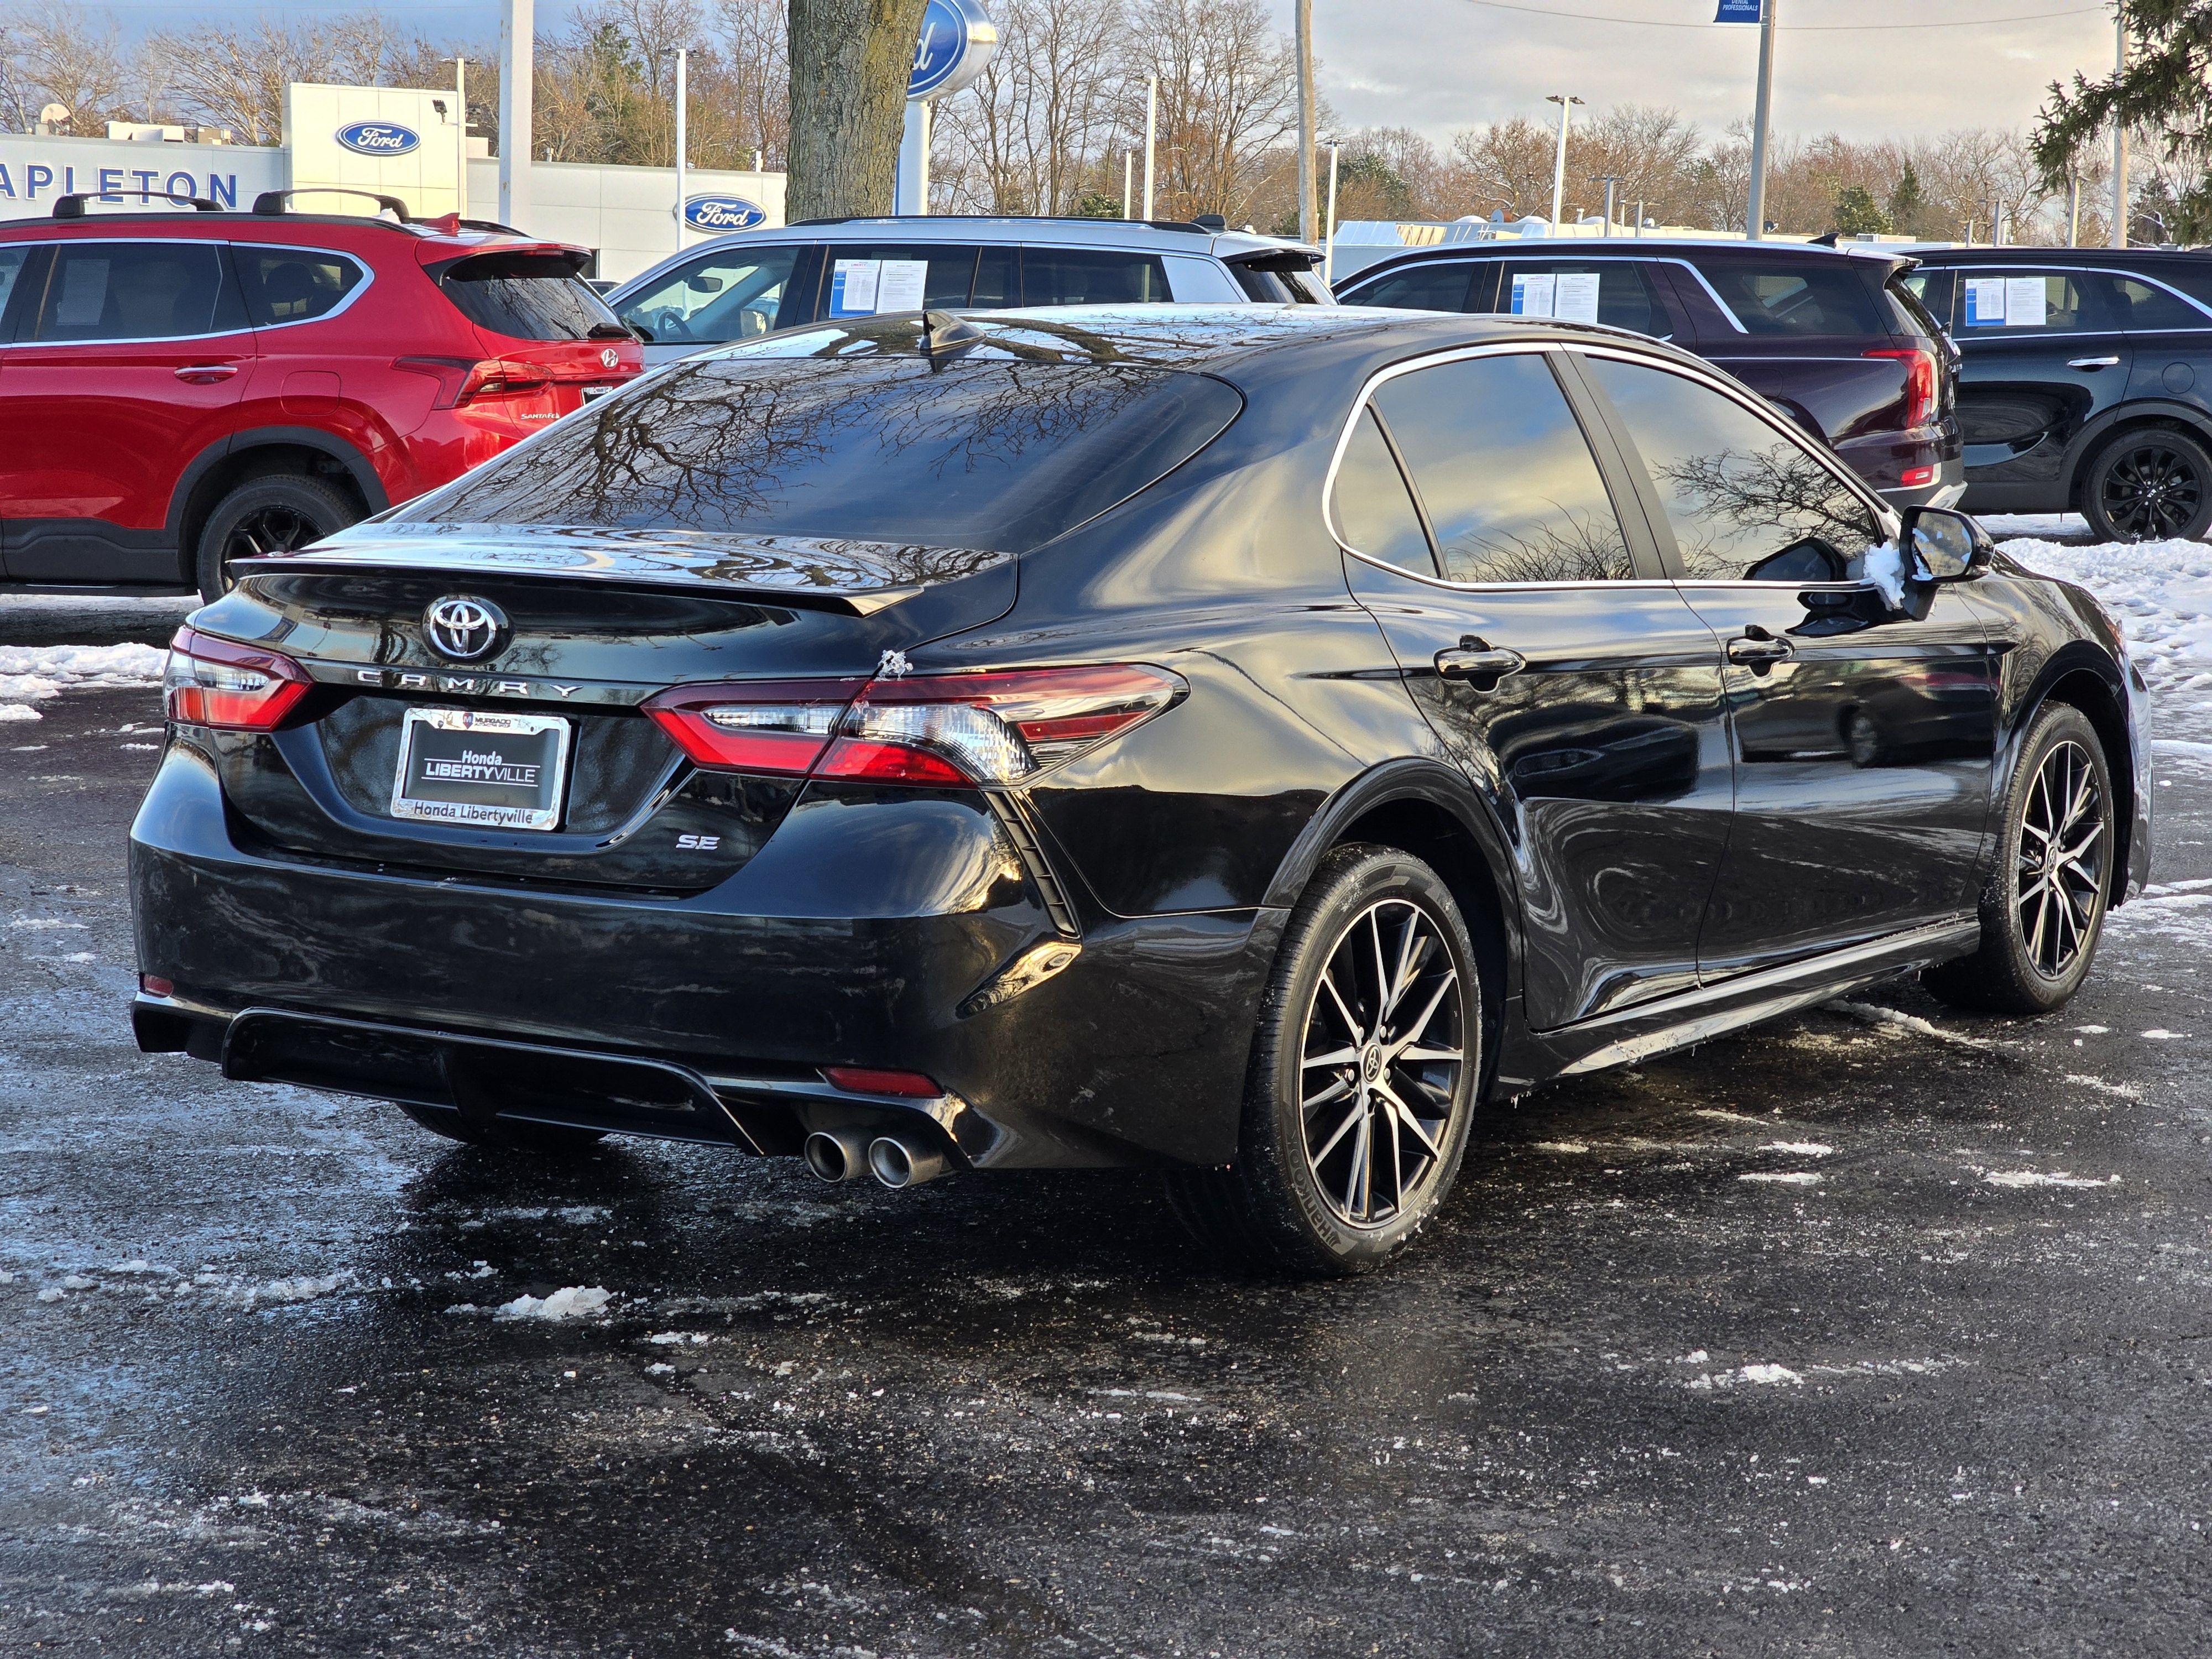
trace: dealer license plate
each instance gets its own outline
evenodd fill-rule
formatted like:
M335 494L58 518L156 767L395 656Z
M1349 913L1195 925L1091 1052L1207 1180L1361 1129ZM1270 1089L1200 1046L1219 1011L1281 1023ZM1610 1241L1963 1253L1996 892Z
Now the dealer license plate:
M391 806L393 817L459 824L550 831L559 821L570 738L570 722L554 716L417 708L407 710L403 726L400 761Z

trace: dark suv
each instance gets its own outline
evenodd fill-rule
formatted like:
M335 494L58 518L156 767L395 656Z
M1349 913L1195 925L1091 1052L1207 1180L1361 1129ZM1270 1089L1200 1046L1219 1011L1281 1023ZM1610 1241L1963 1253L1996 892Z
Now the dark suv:
M2100 540L2204 538L2212 526L2212 254L2163 251L1996 247L1930 250L1903 282L1948 329L1964 353L1958 401L1969 488L1963 505L1975 512L2081 512Z
M1784 409L1806 429L1831 445L1860 477L1897 506L1954 503L1963 484L1960 431L1954 405L1957 354L1905 283L1914 259L1882 250L1836 251L1800 245L1630 238L1564 245L1552 242L1452 245L1414 252L1364 269L1337 289L1344 305L1531 315L1616 326L1672 342L1721 367Z
M291 212L289 192L270 192L249 211L179 210L150 198L147 210L87 211L94 198L62 197L52 218L0 223L0 566L10 583L195 585L210 599L223 591L229 561L300 547L458 475L641 371L641 344L578 276L590 252L453 217L414 221L389 197L380 216Z

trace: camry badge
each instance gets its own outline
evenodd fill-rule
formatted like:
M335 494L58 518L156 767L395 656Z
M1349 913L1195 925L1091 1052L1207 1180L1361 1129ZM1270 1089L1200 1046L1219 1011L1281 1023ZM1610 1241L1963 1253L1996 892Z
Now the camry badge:
M469 596L456 595L441 599L433 603L426 613L426 629L430 644L441 654L458 661L474 661L492 654L507 631L507 619L501 611L489 601Z

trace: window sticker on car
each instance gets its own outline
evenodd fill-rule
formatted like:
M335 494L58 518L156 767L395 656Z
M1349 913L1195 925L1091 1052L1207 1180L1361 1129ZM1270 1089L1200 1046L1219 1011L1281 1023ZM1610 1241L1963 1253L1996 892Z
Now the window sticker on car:
M865 259L837 259L834 264L829 314L833 318L873 315L877 308L876 301L884 261Z
M2039 276L2025 276L1970 277L1966 283L1965 327L2044 326L2049 319L2045 279Z
M1518 273L1512 277L1511 314L1595 323L1599 319L1601 274L1597 272Z
M928 268L927 260L859 259L839 258L834 263L829 315L833 318L866 316L891 312L923 309Z
M1555 302L1557 277L1550 274L1517 274L1513 276L1510 310L1511 314L1543 317L1552 317Z

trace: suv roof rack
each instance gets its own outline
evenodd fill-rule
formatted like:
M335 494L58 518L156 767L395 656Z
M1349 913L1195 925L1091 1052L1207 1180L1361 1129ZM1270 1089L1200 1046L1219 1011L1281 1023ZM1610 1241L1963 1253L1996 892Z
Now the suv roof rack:
M289 212L289 200L296 194L343 194L375 201L380 210L392 213L403 225L414 222L404 202L395 197L363 190L331 186L305 186L259 193L255 198L251 212L259 216L281 216Z
M980 214L976 215L934 215L927 216L935 220L985 220L1048 223L1069 223L1103 226L1116 224L1141 225L1168 231L1211 235L1215 233L1202 224L1184 221L1108 219L1080 215L1058 215ZM791 221L785 228L858 223L895 222L909 216L882 215L854 215Z
M52 216L54 219L75 219L90 216L87 208L88 202L102 198L98 192L76 192L56 198ZM178 191L147 192L119 192L116 194L137 193L158 197L169 201L186 203L198 212L222 212L222 206L212 200Z

